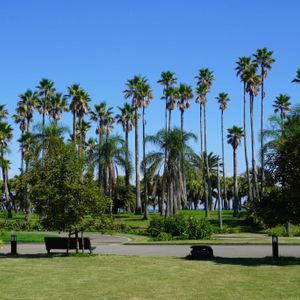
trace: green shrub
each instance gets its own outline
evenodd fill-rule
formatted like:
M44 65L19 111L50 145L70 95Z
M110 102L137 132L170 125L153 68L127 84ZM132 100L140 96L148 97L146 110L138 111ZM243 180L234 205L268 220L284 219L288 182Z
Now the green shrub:
M3 245L3 243L1 239L0 242L0 249Z
M164 232L160 232L159 235L154 238L155 241L169 241L173 239L172 235L168 233Z
M0 229L4 231L41 231L45 229L43 227L39 222L35 221L26 221L21 219L17 219L15 220L0 220Z
M164 217L156 218L152 219L148 228L147 231L149 235L156 238L161 235L163 236L159 238L169 238L164 234L169 234L172 238L181 239L193 239L191 240L200 239L211 239L213 232L212 226L207 219L201 219L197 217L187 216L180 214L175 216L162 218Z
M291 226L290 230L290 234L287 233L285 226L281 225L282 226L278 226L271 228L267 229L266 232L267 232L269 236L278 236L285 237L289 236L292 237L296 236L300 236L300 226L292 225Z

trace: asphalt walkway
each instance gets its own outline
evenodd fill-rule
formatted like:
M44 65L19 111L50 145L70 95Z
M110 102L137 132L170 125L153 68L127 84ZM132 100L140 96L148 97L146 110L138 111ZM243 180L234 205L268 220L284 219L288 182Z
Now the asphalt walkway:
M123 244L130 240L126 237L106 235L92 233L87 235L91 238L92 245L96 247L93 253L100 254L133 255L134 256L165 256L186 257L190 252L190 245L137 245ZM272 256L272 249L271 245L211 245L215 256L231 258L260 258L268 256ZM46 252L45 245L36 243L18 243L18 254L45 254ZM287 257L300 257L300 245L283 245L279 247L279 255ZM5 244L0 250L0 254L6 254L10 253L10 244ZM54 251L57 252L66 252L64 251Z

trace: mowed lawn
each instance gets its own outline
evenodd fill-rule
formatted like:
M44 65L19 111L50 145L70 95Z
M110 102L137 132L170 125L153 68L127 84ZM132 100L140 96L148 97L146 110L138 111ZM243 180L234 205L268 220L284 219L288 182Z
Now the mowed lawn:
M95 255L95 256L43 257L33 257L9 258L4 256L0 257L0 299L7 299L252 299L300 299L300 260L285 260L273 265L272 259L218 259L214 261L191 261L179 258L165 257L161 258L116 256L110 255Z

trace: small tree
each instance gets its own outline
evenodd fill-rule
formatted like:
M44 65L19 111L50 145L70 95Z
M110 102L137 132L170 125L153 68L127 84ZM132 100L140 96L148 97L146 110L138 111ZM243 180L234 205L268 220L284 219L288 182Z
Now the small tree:
M82 236L88 222L91 218L95 219L100 218L104 214L108 204L107 198L101 197L96 183L88 176L82 176L82 172L84 165L82 160L76 156L76 150L72 144L66 145L59 139L52 143L47 152L44 162L40 161L36 161L32 169L26 177L31 186L31 196L37 212L40 216L42 225L49 230L66 231L69 233L69 238L73 233L77 239L77 243L76 252L78 252L78 233L81 232Z

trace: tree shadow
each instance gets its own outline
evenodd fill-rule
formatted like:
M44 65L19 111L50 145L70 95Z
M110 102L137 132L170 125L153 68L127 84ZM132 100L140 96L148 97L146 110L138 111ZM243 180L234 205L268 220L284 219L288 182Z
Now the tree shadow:
M251 267L252 266L272 265L279 266L283 266L300 265L300 258L290 257L281 257L277 259L273 259L272 257L256 258L230 258L220 257L216 257L210 260L211 261L217 264L230 265L234 265L247 266ZM187 257L181 258L182 259L198 262L196 261L204 261L200 259L191 259L189 254Z
M27 254L19 254L15 255L7 254L0 253L0 259L40 259L45 258L50 259L60 257L89 257L94 256L97 254L83 253L68 253L70 254L64 253L56 253L54 252L50 254L45 253Z

